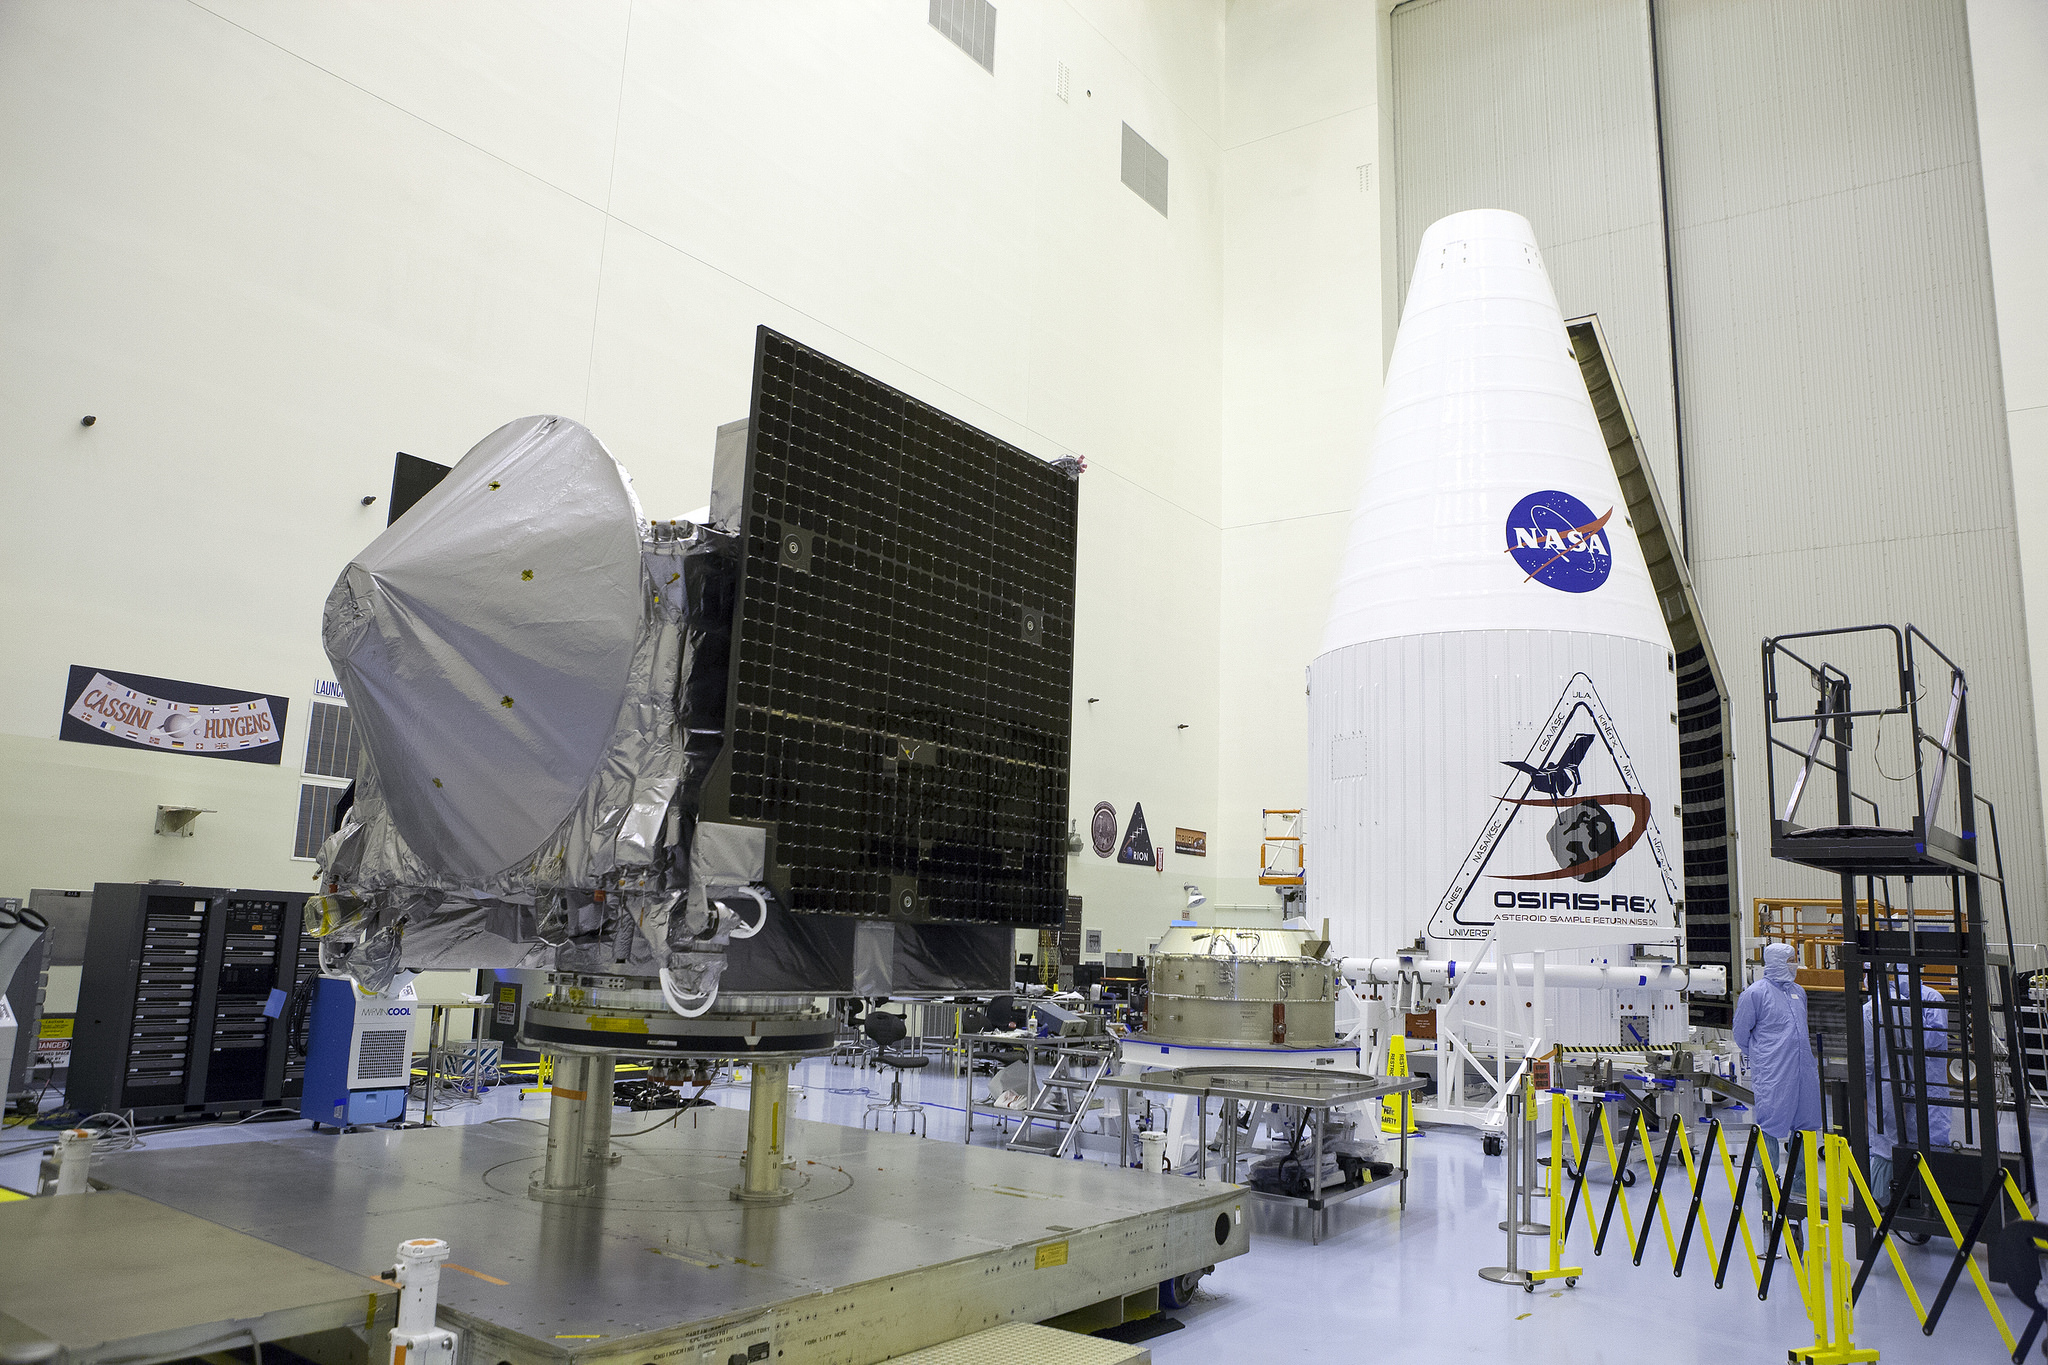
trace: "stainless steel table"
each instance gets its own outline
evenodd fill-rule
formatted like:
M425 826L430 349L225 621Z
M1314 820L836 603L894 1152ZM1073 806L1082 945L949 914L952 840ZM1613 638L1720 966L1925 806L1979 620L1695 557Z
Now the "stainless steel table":
M996 1033L961 1034L961 1043L965 1050L967 1083L965 1104L966 1130L964 1141L972 1143L976 1114L982 1111L1023 1121L1026 1117L1023 1111L1008 1110L977 1103L974 1063L985 1058L984 1050L1013 1049L1024 1052L1032 1089L1037 1090L1039 1067L1053 1065L1062 1052L1083 1052L1098 1053L1113 1050L1119 1041L1112 1035L1035 1037ZM1050 1061L1041 1063L1039 1057L1049 1055Z
M389 1328L398 1294L394 1285L345 1271L132 1193L102 1189L88 1194L0 1203L0 1348L55 1341L71 1363L165 1361L348 1327ZM399 1237L390 1237L382 1260L394 1260Z
M1408 1171L1408 1135L1404 1125L1399 1135L1399 1160L1391 1174L1329 1193L1320 1186L1323 1129L1332 1108L1419 1090L1427 1083L1416 1077L1377 1077L1362 1072L1273 1067L1198 1066L1104 1078L1099 1085L1121 1091L1122 1135L1119 1160L1130 1165L1130 1094L1135 1092L1193 1095L1197 1120L1197 1180L1207 1180L1207 1102L1221 1100L1222 1143L1220 1155L1223 1175L1234 1183L1237 1177L1237 1115L1239 1104L1277 1103L1321 1113L1313 1126L1311 1194L1303 1197L1250 1190L1262 1199L1306 1204L1310 1214L1312 1244L1319 1242L1328 1207L1391 1184L1399 1184L1400 1207L1405 1208Z
M416 1008L427 1008L431 1011L428 1038L427 1076L424 1089L422 1126L434 1126L435 1091L440 1075L442 1061L448 1050L446 1036L447 1014L450 1010L465 1009L473 1010L485 1008L491 1003L482 995L465 995L449 998L420 998L413 1002Z

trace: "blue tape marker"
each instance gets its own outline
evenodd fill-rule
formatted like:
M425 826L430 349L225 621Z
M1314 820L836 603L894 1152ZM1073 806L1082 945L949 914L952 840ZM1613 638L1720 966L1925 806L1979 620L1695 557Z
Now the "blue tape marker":
M280 989L271 989L263 1009L264 1016L273 1019L280 1016L286 1004L287 998L286 993Z

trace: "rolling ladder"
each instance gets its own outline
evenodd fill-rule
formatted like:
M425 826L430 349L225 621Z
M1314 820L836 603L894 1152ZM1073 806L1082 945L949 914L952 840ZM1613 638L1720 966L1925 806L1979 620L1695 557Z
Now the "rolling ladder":
M1077 1140L1083 1118L1097 1103L1095 1096L1100 1082L1108 1072L1115 1054L1110 1051L1077 1052L1062 1050L1028 1109L1016 1112L1020 1121L1004 1145L1008 1150L1060 1157L1067 1155Z

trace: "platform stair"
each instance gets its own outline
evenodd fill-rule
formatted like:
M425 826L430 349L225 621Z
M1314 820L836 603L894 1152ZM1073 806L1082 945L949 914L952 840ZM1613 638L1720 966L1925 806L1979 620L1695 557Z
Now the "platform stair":
M1077 1143L1081 1122L1092 1109L1101 1106L1095 1091L1113 1063L1113 1053L1061 1053L1027 1110L1016 1111L1021 1120L1006 1142L1007 1149L1059 1157L1067 1155Z

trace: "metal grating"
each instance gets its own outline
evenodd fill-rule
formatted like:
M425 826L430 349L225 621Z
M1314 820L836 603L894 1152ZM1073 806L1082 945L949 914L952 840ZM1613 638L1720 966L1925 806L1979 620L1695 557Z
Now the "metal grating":
M351 713L345 704L317 701L312 702L303 770L309 775L352 780L357 776L359 748L355 735Z
M771 832L767 879L791 910L903 919L1053 926L1064 916L1077 486L1074 476L767 328L760 328L746 460L744 541L733 632L726 752L704 795L704 817L765 824Z
M404 1083L406 1079L410 1056L410 1032L405 1029L365 1031L359 1036L356 1073L357 1080L364 1082L386 1080Z
M993 5L984 0L930 0L929 24L965 52L987 71L993 74L997 12Z
M301 786L293 856L298 859L313 859L332 830L334 806L347 789L342 787L308 783Z
M1168 163L1166 157L1126 123L1122 127L1122 182L1134 191L1163 216L1168 215Z

